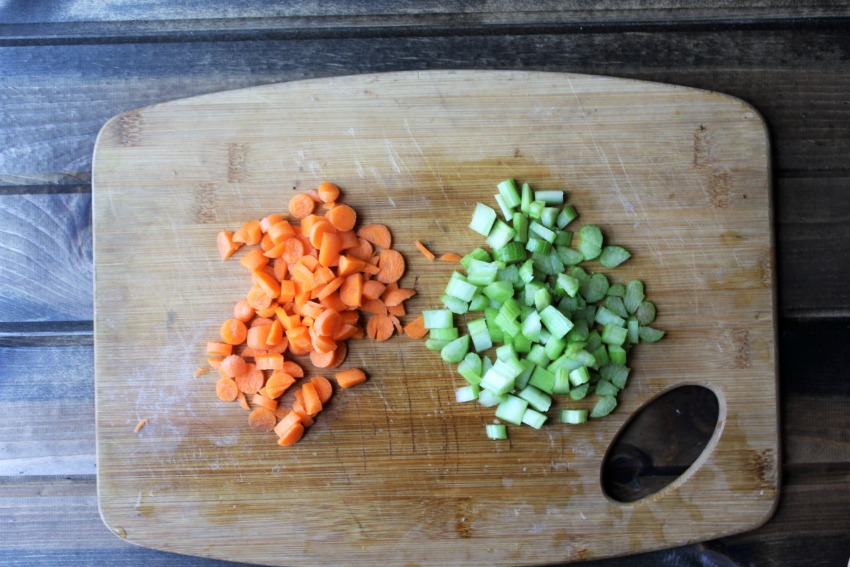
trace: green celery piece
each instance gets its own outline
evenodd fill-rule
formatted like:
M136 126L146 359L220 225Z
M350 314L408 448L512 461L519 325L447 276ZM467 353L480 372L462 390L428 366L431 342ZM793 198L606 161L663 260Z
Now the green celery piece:
M538 341L542 327L542 325L539 314L533 310L530 315L523 320L521 328L522 335L532 341Z
M621 365L625 365L627 360L627 355L626 351L622 346L612 345L608 345L608 354L611 362L617 364Z
M572 244L573 232L565 230L560 230L557 234L554 244L558 247L568 247Z
M492 249L497 249L503 247L515 237L516 233L512 227L500 219L497 219L486 240Z
M536 190L534 193L534 200L543 202L548 205L563 205L565 195L563 191L559 190Z
M471 301L469 302L468 311L475 312L482 311L489 306L489 298L482 293L476 293L473 297Z
M537 388L533 384L529 384L518 393L517 396L527 401L531 407L538 411L544 412L548 410L551 405L552 399L547 393Z
M524 388L528 383L533 372L536 367L534 363L526 358L520 360L520 364L522 365L523 369L519 376L516 377L515 382L515 388L520 389Z
M574 220L578 218L578 214L575 208L571 205L565 205L558 217L556 221L556 225L561 229L565 228L568 225Z
M527 408L523 415L522 419L522 423L526 424L535 429L540 429L543 425L547 419L547 416L531 408Z
M569 372L569 379L572 386L579 386L586 383L590 382L590 374L587 366L581 366Z
M551 293L544 287L536 291L534 295L534 306L538 311L538 312L543 310L552 304Z
M531 203L534 199L533 191L528 183L523 183L521 191L520 211L526 216L529 212Z
M640 325L646 326L651 324L655 320L656 314L656 307L651 301L641 301L635 314Z
M508 207L513 208L521 205L521 198L517 190L515 182L513 179L507 179L497 184L497 187L500 194Z
M598 370L600 366L604 366L610 362L607 345L601 345L591 353L596 360L596 363L593 368Z
M520 354L529 352L531 348L532 344L531 340L523 336L521 332L512 337L512 344L516 352ZM542 329L540 333L543 333Z
M594 273L591 277L589 282L587 291L585 295L585 298L588 303L594 303L604 298L609 288L609 282L607 277L601 273Z
M569 395L572 400L577 401L585 398L589 390L590 386L589 382L575 387L570 390Z
M508 394L506 400L498 405L494 415L499 419L517 425L522 424L522 416L528 407L527 401L512 395Z
M626 308L629 313L634 314L638 308L641 302L645 299L643 282L639 280L632 280L627 284L625 297L624 298L624 303Z
M562 338L568 333L573 326L572 322L551 304L540 312L541 319L546 328L551 334L557 338Z
M467 384L466 386L460 387L455 390L456 398L456 402L460 403L464 403L477 400L479 395L480 390L478 386L473 384Z
M625 248L614 245L610 245L604 247L599 257L599 261L602 266L609 269L613 269L620 265L631 257L631 255Z
M489 307L484 310L487 327L490 334L491 340L494 343L503 341L503 334L501 330L495 322L495 320L498 315L498 309Z
M608 295L605 299L605 308L614 313L620 317L626 319L629 315L626 310L625 306L621 297Z
M458 328L454 327L448 328L437 328L429 330L429 337L434 339L451 341L456 339L460 336Z
M626 320L607 308L603 306L597 309L595 315L595 322L596 322L602 325L613 324L619 326L623 326L626 324Z
M528 213L529 217L534 219L539 220L545 207L545 203L541 201L532 201L530 204Z
M542 366L536 366L532 373L529 382L529 384L547 393L551 394L553 391L555 380L555 375Z
M563 352L567 343L566 337L559 338L551 337L546 341L544 349L546 357L551 361L557 359Z
M445 345L446 345L451 341L447 340L428 338L425 342L426 348L433 351L441 351Z
M627 330L627 337L628 343L632 344L636 344L640 341L639 332L639 323L635 317L631 317L628 319Z
M581 263L584 259L583 255L578 251L566 246L556 246L556 250L562 263L568 266L575 266Z
M490 262L491 260L490 254L482 248L476 248L468 254L461 259L461 263L468 272L470 265L471 260L476 260L484 262Z
M441 301L447 309L453 313L462 315L468 312L469 306L467 302L452 296L445 294L440 297Z
M562 395L569 394L571 387L569 379L569 373L561 367L555 372L555 381L553 386L552 393L558 395Z
M552 362L546 354L545 347L540 344L534 344L526 355L525 359L530 361L536 365L544 368Z
M575 278L564 273L557 274L556 283L556 289L562 291L571 297L574 297L578 291L579 287L579 281Z
M612 284L609 288L607 295L622 298L624 297L626 292L625 288L622 284L616 283L618 284Z
M474 285L467 282L465 277L455 271L445 290L446 294L466 302L470 301L478 288Z
M471 337L475 351L480 352L488 349L492 347L493 343L486 323L486 319L475 319L477 320L472 320L467 323L467 329Z
M631 369L621 364L611 363L600 367L600 377L607 380L620 389L624 389Z
M606 344L621 346L626 342L628 336L628 332L626 328L618 326L614 324L608 324L604 326L601 338L602 342Z
M522 243L515 241L510 241L502 247L493 250L493 256L496 261L504 262L506 264L512 264L526 260L527 256L525 248Z
M495 194L494 197L505 219L509 221L512 220L513 208L509 206L505 201L500 194Z
M617 401L615 396L611 395L606 395L601 397L592 410L590 414L590 418L600 418L608 415L617 407Z
M454 326L452 312L446 309L438 309L436 310L424 310L422 314L424 322L424 327L427 329L444 328L450 328Z
M601 378L597 383L594 392L597 395L603 396L610 395L616 396L619 391L617 387L607 380Z
M488 438L494 440L504 440L508 438L506 425L502 424L486 424L485 429Z
M641 341L649 343L657 342L659 340L665 335L665 332L661 330L658 330L648 326L639 326L639 337Z
M541 223L545 226L550 229L556 229L557 218L560 212L558 208L554 207L546 206L541 213L540 218Z
M538 238L542 239L551 244L555 241L556 237L556 233L538 222L532 221L529 226L529 234L535 234Z
M482 291L488 298L501 302L503 302L512 297L514 293L513 285L509 282L505 281L494 281L494 282L484 287Z
M585 225L579 230L580 241L578 245L578 249L582 254L586 261L596 259L601 254L603 238L601 231L596 225Z
M497 218L497 214L495 210L488 206L481 203L476 203L471 222L470 223L469 228L485 237L486 238L490 233Z
M489 390L481 389L479 392L478 402L481 406L486 407L492 407L497 405L501 403L506 400L506 395L498 395Z
M465 267L467 272L466 281L477 286L484 286L496 281L496 277L498 270L498 265L494 263L487 261L478 260L474 258L470 258Z
M448 363L458 363L462 361L468 352L469 346L469 335L463 335L445 345L441 351L441 356L444 361Z
M531 283L534 279L533 260L528 258L522 265L519 269L519 276L521 281L527 284Z
M528 217L521 212L513 212L513 227L516 233L514 242L526 243L529 236L529 224Z
M563 409L560 414L560 422L568 424L581 424L586 422L588 417L588 410L584 409Z

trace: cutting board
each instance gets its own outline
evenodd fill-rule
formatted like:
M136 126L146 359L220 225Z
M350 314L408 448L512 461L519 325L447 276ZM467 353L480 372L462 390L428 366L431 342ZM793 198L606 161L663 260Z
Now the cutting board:
M769 158L765 125L753 107L723 94L646 82L567 74L459 71L362 75L278 84L163 103L116 116L100 132L94 156L95 352L99 505L104 521L116 534L134 543L175 552L274 565L529 565L605 557L685 544L751 529L768 520L778 499L777 397ZM288 449L277 446L273 435L249 430L244 410L215 398L215 373L194 378L206 346L251 283L237 261L221 262L215 248L216 233L285 209L290 196L327 180L336 182L362 223L386 223L409 266L402 284L419 292L407 305L412 315L436 305L454 265L428 261L413 248L417 238L437 252L465 252L483 243L467 226L476 201L492 204L497 182L509 177L566 192L585 222L599 224L610 239L632 250L633 258L611 274L614 281L643 278L667 338L634 349L631 378L613 415L578 428L549 422L542 430L512 427L509 441L493 442L484 436L493 411L453 401L463 379L418 341L398 336L386 342L352 341L345 366L365 367L371 378L362 386L338 392L302 441ZM600 469L606 450L633 412L662 393L683 384L705 385L718 396L721 417L705 452L676 482L650 497L627 505L608 498L601 489Z

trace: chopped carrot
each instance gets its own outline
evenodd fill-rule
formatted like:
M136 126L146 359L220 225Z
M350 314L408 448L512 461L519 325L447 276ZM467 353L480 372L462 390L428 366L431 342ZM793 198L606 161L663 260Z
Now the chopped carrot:
M396 315L392 313L391 312L388 316L391 321L393 324L397 332L400 334L403 332L403 326L402 324Z
M148 423L148 419L146 418L142 418L137 424L134 429L134 433L139 433L142 428Z
M233 233L228 231L222 231L218 233L217 240L217 247L222 260L226 260L232 256L242 245L233 241Z
M269 346L274 346L278 344L284 340L283 327L281 323L278 319L274 319L271 324L271 328L266 338L266 344Z
M300 397L300 390L295 393L298 394L299 399L292 403L292 411L296 413L301 419L301 422L305 428L313 425L314 421L312 417L308 414L304 408L302 401L304 397Z
M363 283L363 297L373 300L379 299L386 289L386 285L376 280L368 280Z
M318 257L319 264L326 267L338 265L340 257L340 252L342 248L342 240L338 234L327 232L323 234Z
M263 310L269 308L273 300L271 296L266 293L264 289L257 285L256 285L251 288L246 297L246 301L249 306L256 310Z
M328 336L332 337L340 326L342 319L338 312L332 309L325 309L314 321L314 323L312 327L319 336Z
M349 388L358 384L365 382L367 378L365 373L363 370L356 368L352 368L338 372L334 375L340 387L345 388Z
M433 261L437 256L432 252L420 241L416 239L415 245L420 252L430 261Z
M297 423L278 438L278 444L282 446L289 446L300 440L304 432L304 427L301 423Z
M207 354L209 355L226 357L232 354L232 349L233 345L227 343L215 342L207 342Z
M322 182L317 189L317 193L320 198L323 202L327 203L335 201L339 197L340 191L338 187L332 183L328 182Z
M319 290L316 296L317 299L321 300L326 298L333 293L339 289L344 282L346 278L340 276L335 278Z
M226 357L225 357L221 364L219 369L222 375L233 378L246 372L247 368L247 364L241 356L237 355L231 355Z
M222 401L229 402L236 400L239 390L235 381L231 378L225 377L221 377L216 384L216 391L217 395Z
M353 230L347 231L340 231L338 234L340 235L342 242L342 250L347 250L359 246L360 242L359 238Z
M383 249L379 255L379 265L380 271L375 278L382 283L393 283L399 280L403 274L405 269L405 261L403 256L395 250L389 249Z
M406 310L403 303L393 306L387 306L387 310L390 315L397 317L401 317L406 315Z
M404 332L410 337L416 339L421 339L427 334L427 330L424 325L424 319L422 315L420 315L404 327Z
M384 315L376 315L369 319L366 329L367 335L374 340L381 342L390 338L393 334L394 326L390 318Z
M282 370L284 361L281 353L270 353L266 354L255 355L255 362L259 370Z
M268 397L273 398L278 398L291 386L295 383L295 378L281 369L274 371L267 381L265 387Z
M311 351L312 343L309 336L308 328L304 326L300 326L285 332L289 341L289 348L292 353L297 356L307 354Z
M340 299L347 305L353 307L359 307L362 302L362 298L363 278L361 273L355 273L346 277L345 281L340 288Z
M310 243L313 248L319 249L321 246L323 237L327 233L336 233L336 230L331 223L324 220L320 220L311 226L309 234Z
M337 272L339 276L346 276L362 271L366 264L364 260L340 254L338 258L338 270Z
M221 358L210 357L206 360L211 368L218 370L223 359Z
M264 317L258 317L253 319L250 324L250 328L261 326L271 326L273 322L273 319ZM256 347L259 348L266 348L264 347Z
M274 243L271 238L268 234L264 234L260 244L261 249L264 253L270 251L274 247Z
M367 240L362 238L358 238L358 245L353 247L347 248L346 251L349 256L360 259L367 262L371 257L373 252L373 245Z
M305 253L305 247L301 240L297 238L289 238L284 241L285 245L285 249L280 257L286 262L290 264L297 262Z
M256 283L264 292L268 296L273 299L279 297L281 289L280 285L275 277L264 272L254 272L253 277Z
M238 301L234 307L234 318L244 323L250 322L255 313L255 308L248 304L247 300L243 299Z
M324 376L316 376L311 378L311 382L315 388L319 396L320 402L324 405L329 400L332 395L333 391L331 383Z
M296 232L290 223L285 220L281 220L268 228L267 232L273 243L278 244L288 239L296 236Z
M342 204L331 208L325 216L337 231L348 231L353 229L356 223L357 214L352 207Z
M390 249L392 242L391 234L389 230L385 225L379 224L370 224L362 226L357 232L357 235L375 245L385 249Z
M281 214L274 213L260 220L260 227L263 232L266 233L269 231L270 227L285 219Z
M320 303L327 308L333 309L338 312L342 313L356 308L343 303L340 297L339 290L336 290L325 297L320 299Z
M334 334L333 339L338 342L346 340L353 337L357 334L358 328L357 326L349 324L342 324Z
M274 432L279 436L283 436L293 425L301 423L301 416L296 412L290 410L277 424L274 429Z
M391 290L389 288L381 297L382 301L389 307L399 306L404 301L415 295L417 291L410 289L405 289L397 287Z
M224 342L231 345L238 345L244 343L247 337L247 329L244 323L236 319L229 319L222 324L220 331L221 337Z
M264 255L263 251L258 249L253 249L246 253L238 262L250 272L255 272L266 265L267 265L270 259Z
M316 368L326 368L330 367L334 360L335 356L335 351L336 349L324 352L310 349L309 354L311 362Z
M261 406L252 410L248 417L249 426L254 429L267 432L273 430L277 420L272 410Z
M387 310L385 304L379 299L368 299L363 301L360 307L360 311L376 315L387 315Z
M288 209L291 215L297 219L302 219L313 213L316 202L307 194L301 193L292 197L289 202Z
M327 222L323 216L311 214L302 219L300 224L302 241L306 245L312 246L310 239L311 232L314 225L319 222Z
M444 262L459 262L463 259L460 255L453 253L446 253L441 255L438 259Z
M248 411L252 409L250 405L244 392L238 391L236 400L240 407Z
M263 234L259 221L250 221L246 223L236 231L234 233L232 238L234 242L242 244L255 245L260 244Z
M344 361L347 355L347 343L344 342L340 343L335 351L333 351L334 356L331 362L326 368L335 368L341 365Z
M252 363L248 363L246 372L236 377L235 380L238 389L247 394L252 394L257 392L264 386L265 376L262 370L257 369L256 365Z
M257 393L252 396L252 402L255 406L264 407L272 411L276 410L278 403L276 400L265 396L261 393Z
M311 382L302 385L301 389L304 407L307 413L312 417L319 413L322 409L322 404L318 393L314 384Z
M295 378L300 378L304 377L304 372L302 367L293 361L285 361L282 370L287 374Z
M248 331L247 338L247 347L254 349L264 349L268 346L267 341L268 336L271 330L271 324L266 325L260 325L251 327Z

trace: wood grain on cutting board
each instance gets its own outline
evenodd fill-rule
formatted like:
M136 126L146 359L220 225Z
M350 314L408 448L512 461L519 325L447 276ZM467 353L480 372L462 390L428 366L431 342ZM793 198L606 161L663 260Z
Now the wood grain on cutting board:
M99 503L105 523L129 541L171 551L276 565L538 564L603 557L683 544L753 528L769 518L778 497L778 448L769 156L765 125L751 106L721 94L637 81L564 74L460 71L363 75L272 85L175 101L122 114L109 122L99 136L94 158L95 348ZM511 176L540 188L563 188L585 222L599 224L609 239L630 249L635 257L610 274L614 282L643 278L668 336L660 343L639 345L629 358L633 371L615 414L580 428L550 423L541 430L510 428L510 441L492 442L483 433L493 411L454 402L454 391L464 380L419 342L398 336L384 343L352 341L346 365L366 368L370 381L336 395L300 444L278 448L273 435L250 431L244 410L215 398L215 373L193 379L194 369L205 361L204 348L251 282L237 261L222 263L215 249L215 233L285 209L290 196L328 179L338 184L362 221L388 224L410 268L401 283L420 292L408 305L411 316L436 305L454 265L427 261L412 245L419 238L436 252L465 252L483 243L467 226L475 201L493 204L496 183ZM707 451L679 481L650 498L629 505L611 501L600 490L600 467L607 447L632 412L659 394L681 384L703 384L720 398L720 421ZM137 435L132 429L142 417L150 421ZM559 399L551 414L567 404Z

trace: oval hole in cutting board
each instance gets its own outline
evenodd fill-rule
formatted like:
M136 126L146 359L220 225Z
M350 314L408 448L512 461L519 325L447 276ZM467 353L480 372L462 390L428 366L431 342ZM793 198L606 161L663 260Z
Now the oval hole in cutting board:
M651 400L634 414L615 438L608 450L602 465L602 487L605 494L616 501L626 503L634 502L656 493L669 485L686 472L705 450L716 429L720 412L720 405L716 394L705 386L687 385L672 389Z

